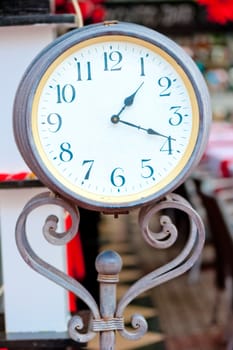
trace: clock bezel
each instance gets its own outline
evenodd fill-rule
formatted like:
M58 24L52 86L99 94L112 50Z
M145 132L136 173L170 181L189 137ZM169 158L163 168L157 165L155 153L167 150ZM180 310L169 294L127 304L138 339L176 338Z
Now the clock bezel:
M150 203L159 199L179 186L189 175L200 160L204 150L209 130L211 111L208 92L203 78L194 63L182 49L170 39L161 34L142 26L130 23L115 23L104 23L87 26L67 33L53 42L39 54L31 64L25 74L18 89L15 100L14 109L14 130L16 142L21 153L25 161L31 169L44 184L56 193L58 193L81 206L93 210L109 212L119 212L124 211ZM92 194L89 197L78 194L71 190L54 176L54 172L48 170L48 164L42 160L40 148L39 150L34 138L35 132L35 126L33 120L33 110L39 89L50 69L58 60L62 60L62 56L75 45L86 45L87 41L102 40L99 38L114 38L115 36L130 37L134 40L146 41L150 45L155 45L160 50L180 67L180 71L190 83L193 93L196 97L196 107L199 112L199 128L196 141L191 155L179 173L168 183L159 190L149 195L132 196L137 198L126 202L118 199L109 201L92 200ZM144 191L141 193L146 193L149 191Z

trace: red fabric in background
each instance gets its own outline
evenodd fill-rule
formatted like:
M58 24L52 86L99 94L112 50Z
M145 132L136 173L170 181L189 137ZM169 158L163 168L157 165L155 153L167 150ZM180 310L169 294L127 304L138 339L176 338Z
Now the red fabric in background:
M221 168L222 176L225 177L232 177L233 160L233 158L229 158L228 160L223 160L220 166Z
M105 8L102 3L105 1L103 0L79 0L78 3L84 20L88 20L91 23L97 23L103 21L105 18ZM75 10L71 0L56 0L55 3L56 13L75 13Z
M197 3L206 7L207 14L209 22L210 21L215 22L221 24L225 24L229 21L233 21L233 1L231 0L197 0Z
M35 179L35 175L32 173L24 172L20 172L18 173L0 173L0 181L4 182L5 181L19 181L30 180Z
M70 276L79 281L83 281L82 280L85 276L85 266L83 253L82 246L79 233L77 233L73 239L66 245L67 265L67 272ZM71 292L70 291L68 295L69 299L69 309L71 313L75 313L77 310L76 296ZM66 231L67 230L71 227L72 221L70 215L67 215L65 222Z

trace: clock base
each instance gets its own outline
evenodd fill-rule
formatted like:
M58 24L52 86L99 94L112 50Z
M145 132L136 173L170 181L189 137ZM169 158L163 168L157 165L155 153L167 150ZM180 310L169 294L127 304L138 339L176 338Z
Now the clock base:
M25 262L37 272L59 285L71 291L79 298L83 300L91 312L90 322L88 327L84 329L85 325L81 315L72 316L68 324L69 337L78 343L88 343L100 332L99 349L115 349L115 342L116 330L124 339L137 341L148 331L148 325L146 320L142 315L136 314L131 316L131 324L133 331L126 329L124 315L126 307L139 295L182 274L191 268L198 259L202 251L205 239L205 232L203 223L199 215L183 197L170 193L163 199L155 204L142 207L139 212L139 226L144 240L151 246L158 249L165 249L174 245L179 235L179 231L167 214L168 209L180 211L189 218L190 226L190 232L184 247L175 258L171 261L140 278L128 289L117 303L117 285L119 281L122 264L121 256L113 250L104 250L97 256L95 264L98 275L100 301L99 305L87 289L71 277L60 271L37 256L29 244L26 237L26 220L31 211L47 202L62 206L69 210L72 218L72 226L68 231L61 234L56 232L56 219L53 215L49 215L45 222L43 232L48 241L58 244L64 244L73 237L79 223L79 214L77 208L63 199L45 193L30 200L25 207L19 217L16 227L16 240L18 249ZM153 232L150 227L150 221L158 216L161 229L160 232Z

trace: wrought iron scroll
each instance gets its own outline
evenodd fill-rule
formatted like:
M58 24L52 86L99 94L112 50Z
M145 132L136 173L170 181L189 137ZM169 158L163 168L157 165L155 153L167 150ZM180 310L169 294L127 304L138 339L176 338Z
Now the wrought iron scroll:
M24 260L31 268L52 281L77 295L80 299L85 300L86 305L91 309L94 318L100 319L100 316L97 305L91 294L76 280L41 259L32 249L27 238L26 231L26 225L27 219L30 213L39 206L52 204L62 207L71 215L72 224L68 232L58 233L56 231L58 219L55 215L49 215L46 219L43 229L43 233L46 239L54 244L64 244L71 240L78 232L79 222L80 221L79 212L76 206L69 202L48 192L45 192L34 197L27 203L17 221L16 228L16 243L19 251ZM81 318L77 316L75 318L76 340L80 342L86 342L92 339L97 334L89 330L87 333L78 333L78 330L83 328L84 324Z
M163 266L158 268L140 279L131 286L118 304L116 312L116 316L121 316L123 313L127 305L140 294L148 290L179 276L191 268L200 256L204 244L205 236L205 232L202 220L197 213L185 199L178 195L174 194L169 194L162 200L154 205L143 207L139 213L139 224L144 240L153 247L160 249L164 249L172 246L175 242L178 236L177 229L168 216L162 215L160 217L159 213L163 210L172 208L180 210L188 215L190 223L190 230L188 240L183 249L177 257ZM149 226L150 221L155 214L158 214L162 230L158 233L150 231ZM144 319L143 323L143 329L140 333L140 327L138 327L138 333L130 333L124 329L120 332L123 336L129 339L136 339L140 338L144 331L146 321ZM132 318L132 322L136 323L136 319ZM140 319L139 325L142 325L142 320Z
M39 273L61 286L72 292L86 303L92 314L87 331L83 332L84 323L80 316L74 316L70 319L68 328L71 338L78 342L88 342L98 333L100 333L100 350L115 350L115 332L117 331L125 338L133 340L139 339L146 333L148 326L144 317L138 314L132 315L131 324L132 330L126 329L124 325L124 312L129 303L142 293L182 274L191 268L200 256L204 244L205 234L204 228L201 218L186 200L180 196L171 193L157 203L142 207L139 213L139 226L144 240L154 248L163 249L170 247L176 242L179 232L169 216L164 214L168 208L182 211L189 219L190 232L186 243L179 254L174 259L144 276L133 284L117 304L116 299L116 287L118 280L118 276L122 266L121 258L115 251L103 251L96 259L96 268L98 272L98 278L100 285L100 303L99 307L89 292L78 282L71 277L39 258L32 249L28 241L26 233L26 226L27 218L34 209L42 205L52 204L63 207L72 217L72 227L66 232L56 233L58 217L51 215L47 216L43 229L43 234L50 243L57 244L66 244L78 232L79 222L79 212L76 206L69 202L48 192L36 196L26 205L18 219L16 227L16 241L19 251L26 263ZM155 216L159 219L161 230L157 232L151 232L150 223Z

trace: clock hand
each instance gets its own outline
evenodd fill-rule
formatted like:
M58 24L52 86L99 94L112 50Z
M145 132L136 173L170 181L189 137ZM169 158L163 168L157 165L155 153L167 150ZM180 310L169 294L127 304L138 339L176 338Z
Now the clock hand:
M125 98L124 103L125 106L131 106L133 104L134 100L134 98L137 93L140 89L144 83L143 81L133 94Z
M124 99L124 104L120 111L119 110L118 114L112 116L115 117L119 117L122 112L123 112L125 108L131 106L133 104L135 96L140 89L144 83L143 81L135 91L134 93Z
M123 120L116 116L113 116L111 119L112 122L116 124L117 123L122 123L131 127L137 128L139 130L145 131L150 135L157 135L168 139L169 137L171 138L170 139L175 141L175 139L170 137L170 136L167 136L156 131L151 128L144 128L140 126Z

